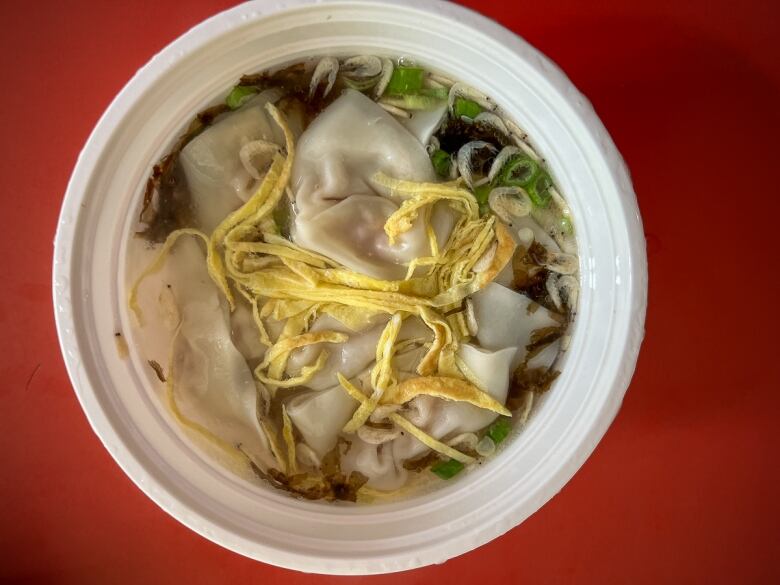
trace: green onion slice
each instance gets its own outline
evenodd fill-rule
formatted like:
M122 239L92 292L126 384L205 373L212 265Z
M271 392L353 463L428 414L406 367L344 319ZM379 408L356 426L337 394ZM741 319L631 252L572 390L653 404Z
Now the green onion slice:
M479 205L480 214L485 215L489 210L489 196L494 186L489 182L487 182L474 188L474 195Z
M226 99L226 104L233 110L237 109L251 97L258 92L258 88L253 86L246 86L238 85L233 88Z
M527 189L529 196L536 207L547 207L552 197L549 190L553 185L552 179L548 173L542 169L540 169L532 184Z
M504 441L511 431L511 425L508 418L499 418L487 429L486 435L491 438L496 445L497 445Z
M429 110L434 108L441 103L441 100L428 96L411 93L398 96L386 97L382 98L382 102L387 104L407 110Z
M441 87L437 87L435 88L422 88L417 92L418 94L438 99L439 100L447 100L449 92L447 88Z
M503 186L515 186L527 189L534 183L540 171L540 167L535 161L528 157L523 155L516 155L509 159L504 166L499 175L497 182Z
M431 161L436 172L441 177L449 177L452 161L450 155L441 149L437 149L431 156Z
M464 464L454 459L451 459L447 461L441 461L431 466L430 470L439 477L446 480L452 478L464 469Z
M474 101L459 97L455 99L453 106L453 115L457 118L465 117L468 118L473 119L483 111L483 109L479 104Z
M405 67L401 66L395 68L384 94L397 95L403 95L417 92L422 88L425 72L422 68L414 67Z

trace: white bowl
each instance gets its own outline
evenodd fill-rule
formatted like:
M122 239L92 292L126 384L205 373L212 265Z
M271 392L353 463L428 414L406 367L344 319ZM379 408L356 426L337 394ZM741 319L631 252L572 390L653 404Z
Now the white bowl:
M493 22L456 5L437 1L361 2L289 0L272 3L249 2L209 19L171 44L135 75L101 118L79 158L66 193L56 237L53 280L55 312L61 347L73 386L92 427L121 468L159 506L198 533L231 550L268 563L309 572L351 574L393 572L445 561L498 537L527 518L562 488L593 450L615 416L633 372L643 333L647 284L646 259L641 221L626 166L589 103L553 63L512 33ZM113 334L125 329L123 251L147 173L196 111L219 99L241 74L323 53L384 53L407 55L461 79L491 95L528 131L538 150L546 158L575 216L581 256L582 291L578 319L562 375L518 438L489 463L432 493L391 504L348 506L294 500L282 493L249 484L209 464L179 432L154 396L147 367L136 354L125 360L118 357Z

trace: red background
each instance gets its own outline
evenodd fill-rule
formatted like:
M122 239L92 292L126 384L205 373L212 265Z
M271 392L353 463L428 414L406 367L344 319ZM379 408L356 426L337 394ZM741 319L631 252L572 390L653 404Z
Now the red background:
M780 2L710 1L488 2L466 2L515 30L557 62L592 101L632 170L648 241L650 287L647 332L636 374L620 414L593 456L563 491L521 526L493 542L448 563L393 576L349 579L354 583L570 583L780 583L779 478L778 274L780 49L777 41ZM79 151L103 110L135 71L166 44L198 22L232 4L229 0L20 2L4 1L0 7L0 110L1 248L0 291L0 583L97 583L178 582L334 583L341 578L305 576L245 559L199 537L162 512L123 475L91 431L70 387L56 342L50 297L52 239L65 186Z

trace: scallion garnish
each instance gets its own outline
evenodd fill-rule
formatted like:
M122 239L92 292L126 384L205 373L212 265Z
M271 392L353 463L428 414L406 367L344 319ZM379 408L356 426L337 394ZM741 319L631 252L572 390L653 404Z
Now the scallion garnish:
M443 479L450 479L456 475L464 469L464 464L454 459L451 459L447 461L441 461L431 466L430 470L439 477Z
M479 206L480 215L485 215L489 209L489 196L494 186L489 182L484 183L484 184L474 187L474 194Z
M468 118L473 119L483 111L482 107L474 101L459 97L457 97L453 105L453 115L457 118L465 117Z
M237 85L230 92L226 99L226 104L233 110L237 109L253 95L258 92L258 88L253 86L247 86Z
M486 435L497 445L505 440L511 430L511 426L507 418L499 418L487 429Z
M434 108L440 104L442 100L434 97L413 93L410 93L398 96L387 96L382 99L383 103L401 108L407 110L429 110Z
M445 87L428 88L422 87L417 93L420 95L426 96L434 98L438 100L447 100L449 92Z
M539 165L529 157L522 155L517 155L508 160L501 171L498 179L498 183L503 186L512 186L527 189L534 183L540 170Z
M549 190L553 185L552 180L548 173L542 169L540 169L532 184L527 189L528 194L534 204L538 207L546 207L549 203L551 196Z
M449 177L452 161L450 155L441 149L437 149L431 156L431 161L436 172L441 177Z
M419 92L422 88L425 72L422 68L414 67L405 67L401 66L395 68L385 91L386 94L395 95L402 95Z

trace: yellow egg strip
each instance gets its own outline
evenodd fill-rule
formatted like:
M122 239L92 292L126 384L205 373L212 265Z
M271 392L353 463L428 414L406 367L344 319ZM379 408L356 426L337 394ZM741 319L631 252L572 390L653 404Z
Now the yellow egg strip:
M369 399L363 402L343 428L345 433L353 433L365 423L378 404L383 394L391 384L396 382L392 367L392 359L395 349L395 344L402 322L402 316L397 312L387 324L380 337L376 352L376 362L371 372L371 380L373 391Z
M470 383L477 388L484 392L485 390L483 382L477 377L474 373L461 358L456 355L454 358L457 367L463 377Z
M273 359L283 354L299 348L318 343L342 343L348 340L348 335L340 332L330 331L320 331L305 333L289 337L278 342L272 346L266 354L262 363L258 366L262 369L268 366Z
M397 413L391 413L388 417L389 419L431 449L460 462L464 464L469 464L475 461L475 459L437 440L420 429L403 416Z
M279 471L286 474L287 472L287 464L286 459L277 441L276 432L269 420L260 420L260 426L263 431L270 446L271 451L279 467Z
M277 379L268 377L261 372L255 371L255 375L256 379L270 387L279 388L288 388L305 385L310 382L314 375L324 367L329 355L327 351L323 349L320 353L314 363L308 366L302 367L299 375L285 379Z
M282 433L287 449L287 474L292 475L296 474L298 470L296 456L296 448L293 431L292 423L287 412L286 406L282 404L282 409L283 429Z
M471 404L480 408L489 410L505 416L511 416L511 412L503 405L488 394L469 382L456 378L437 376L426 376L406 380L393 387L384 394L380 404L404 404L419 395L423 394L451 401L464 402Z
M434 339L432 344L428 351L419 364L416 372L423 376L431 375L435 372L442 349L453 341L449 327L445 320L439 316L436 312L431 310L426 307L421 309L418 313L425 323L434 332Z
M320 259L311 255L296 249L281 245L262 242L246 242L239 241L230 243L226 246L234 251L258 254L270 255L306 263L310 266L318 268L326 268L326 263Z
M465 464L472 463L475 459L439 441L426 433L417 427L406 418L397 413L390 413L388 418L430 448L442 454L457 460ZM370 398L365 395L340 373L337 376L340 384L345 391L362 405L369 402Z
M219 254L219 248L230 235L230 231L244 222L256 224L277 205L289 180L294 160L294 138L285 119L273 104L267 103L266 108L273 119L282 130L285 137L285 147L287 156L283 158L278 154L274 156L272 164L257 192L241 207L232 213L217 226L209 241L209 270L226 297L232 310L234 306L234 299L225 275L225 269L223 261Z

